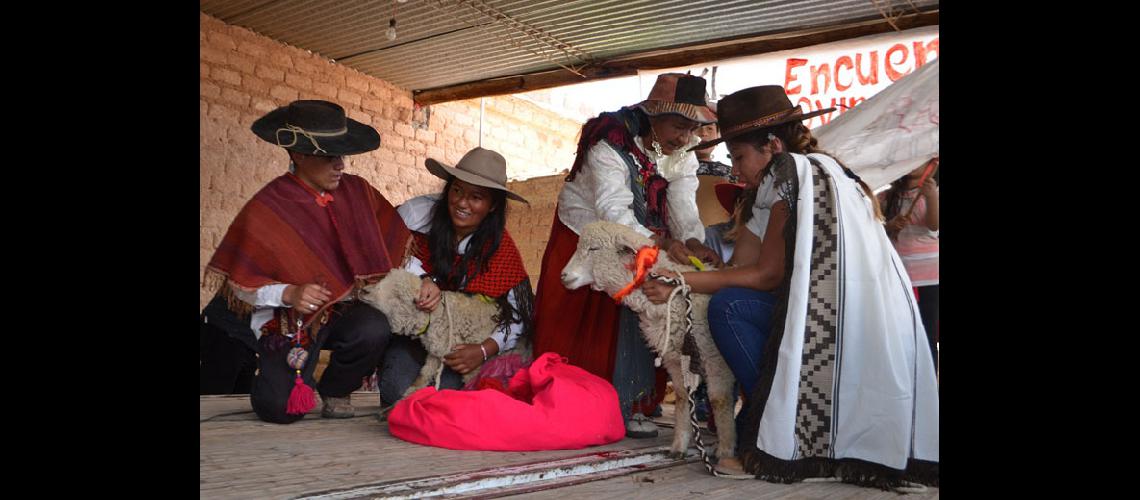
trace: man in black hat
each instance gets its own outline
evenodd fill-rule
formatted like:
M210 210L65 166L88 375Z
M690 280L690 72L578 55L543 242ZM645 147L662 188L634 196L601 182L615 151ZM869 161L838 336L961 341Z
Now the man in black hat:
M250 385L251 403L256 414L264 421L286 424L298 420L315 405L314 386L324 402L321 415L330 419L355 416L348 397L376 369L391 336L387 319L379 311L354 299L360 287L378 280L401 264L412 236L391 204L364 179L344 172L343 156L375 150L380 145L380 136L372 127L347 118L342 107L330 102L301 100L267 114L251 125L255 135L286 150L291 162L291 171L266 184L239 212L206 268L208 285L218 287L218 294L203 312L201 322L203 334L213 333L214 345L229 346L229 352L251 349L257 351L257 374ZM212 360L202 359L202 389L237 370L207 372ZM314 379L314 371L321 348L334 351L318 386Z

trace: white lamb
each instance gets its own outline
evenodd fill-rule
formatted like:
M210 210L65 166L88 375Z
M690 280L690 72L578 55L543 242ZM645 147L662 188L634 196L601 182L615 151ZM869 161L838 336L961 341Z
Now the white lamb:
M443 364L442 358L451 352L454 346L465 343L479 344L493 333L497 325L494 319L499 313L497 305L461 292L444 291L438 306L430 313L418 309L415 304L421 288L421 279L413 274L400 269L391 271L384 279L363 289L360 298L364 302L376 308L386 315L393 333L420 338L427 352L425 363L418 376L404 393L405 397L424 387L433 379L438 389ZM478 368L462 376L464 385L478 374Z
M561 281L567 289L576 289L586 285L613 296L633 280L634 273L632 263L639 248L653 245L652 240L623 225L604 220L586 225L580 235L576 252L561 273ZM687 391L696 388L685 386L682 368L682 348L685 331L685 300L677 296L668 304L652 304L639 287L622 299L622 303L638 314L641 331L648 345L661 357L678 397L675 414L675 433L670 451L676 456L681 456L692 438ZM711 296L692 292L692 331L702 365L718 436L717 456L721 459L735 456L735 426L733 418L733 395L735 379L711 337L707 319L707 307ZM695 271L694 266L674 263L663 250L650 272L666 270L681 272ZM671 314L669 338L665 336L666 314Z

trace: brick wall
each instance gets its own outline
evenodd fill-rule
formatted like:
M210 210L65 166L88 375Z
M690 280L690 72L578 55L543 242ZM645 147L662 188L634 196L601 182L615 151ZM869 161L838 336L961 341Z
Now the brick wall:
M563 184L566 172L556 175L532 178L524 181L508 182L508 188L524 197L530 202L530 206L516 202L510 202L507 228L518 247L531 280L532 286L537 287L543 254L550 235L558 195Z
M288 159L283 150L256 137L248 127L265 113L296 99L325 99L342 105L350 118L374 126L382 136L382 146L374 152L346 157L346 171L365 178L394 204L442 188L443 181L429 174L422 165L429 156L451 164L479 143L480 103L478 99L432 105L426 128L413 124L413 104L410 92L308 52L273 40L241 27L229 25L204 13L200 15L200 271L205 266L233 217L258 189L287 169ZM506 156L510 178L526 178L534 171L556 171L570 166L580 123L560 117L533 104L511 96L485 98L482 145ZM518 242L524 244L528 270L536 277L544 243L548 235L557 189L553 179L539 178L519 186L534 208L512 202L509 225ZM200 306L204 306L211 296L203 289Z

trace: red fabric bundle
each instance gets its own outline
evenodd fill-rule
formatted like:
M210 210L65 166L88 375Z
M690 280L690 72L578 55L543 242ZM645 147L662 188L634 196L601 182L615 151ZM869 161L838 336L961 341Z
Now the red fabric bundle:
M615 390L610 383L578 367L567 364L560 355L548 352L540 356L527 368L516 372L505 392L491 388L475 391L437 390L430 386L416 392L396 404L388 418L390 432L396 437L414 443L451 449L506 451L531 451L561 449L577 449L616 442L624 438L625 430Z

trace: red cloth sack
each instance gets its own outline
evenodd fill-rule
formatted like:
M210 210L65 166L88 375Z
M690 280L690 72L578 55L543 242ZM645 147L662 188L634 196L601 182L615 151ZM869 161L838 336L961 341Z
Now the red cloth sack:
M615 390L609 382L578 367L570 365L556 353L548 352L540 356L527 368L517 371L505 392L494 387L475 391L437 390L431 386L423 388L397 403L389 415L389 429L392 435L413 443L459 450L528 451L563 449L577 449L616 442L624 437L625 429Z

